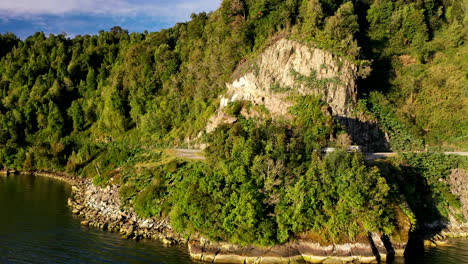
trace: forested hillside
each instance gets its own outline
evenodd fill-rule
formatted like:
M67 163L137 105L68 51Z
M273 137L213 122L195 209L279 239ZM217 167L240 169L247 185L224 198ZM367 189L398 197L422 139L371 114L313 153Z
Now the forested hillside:
M190 21L159 32L131 33L117 26L94 35L68 37L64 34L45 36L41 31L23 41L11 34L0 35L0 167L24 170L45 169L64 171L85 177L95 177L95 184L104 184L111 178L122 183L121 195L125 204L134 206L142 216L170 217L179 232L205 232L210 238L238 243L270 244L285 241L307 231L322 231L324 241L352 240L363 231L379 230L390 235L398 230L396 216L399 212L396 185L383 177L377 168L366 165L360 155L339 152L324 159L317 154L321 148L331 145L344 148L348 145L346 132L331 116L324 101L313 97L296 97L296 106L290 109L292 120L273 120L262 108L246 102L232 103L227 110L240 121L234 124L221 126L213 134L203 134L206 123L218 108L220 98L238 65L256 56L278 39L289 38L309 46L326 50L349 60L360 68L359 93L360 99L356 111L370 119L377 120L380 127L388 136L392 150L468 150L468 47L467 43L468 21L466 0L366 0L362 1L302 0L224 0L219 9L211 13L192 14ZM195 137L208 143L208 161L198 163L169 161L160 149L184 146ZM458 204L444 184L433 187L442 191L434 207ZM265 118L247 119L238 113L253 109ZM301 200L293 193L312 191ZM417 194L415 190L408 190L407 198Z

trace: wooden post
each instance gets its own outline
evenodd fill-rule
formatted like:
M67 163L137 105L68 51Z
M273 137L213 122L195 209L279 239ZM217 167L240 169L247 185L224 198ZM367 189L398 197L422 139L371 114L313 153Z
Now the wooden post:
M94 165L96 169L98 176L101 177L101 174L99 168L95 162Z

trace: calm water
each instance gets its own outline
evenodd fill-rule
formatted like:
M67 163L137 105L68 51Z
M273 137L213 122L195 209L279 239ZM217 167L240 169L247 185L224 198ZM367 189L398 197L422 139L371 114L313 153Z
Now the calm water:
M52 179L27 175L19 176L0 176L0 263L154 263L193 263L184 247L164 247L161 243L152 241L144 241L122 240L119 235L80 226L80 219L72 215L66 204L70 189L67 185Z
M6 177L0 175L0 263L144 263L173 263L182 264L193 263L184 247L164 247L161 243L152 241L142 241L122 240L119 235L80 226L78 217L72 215L66 204L70 189L67 185L52 179L27 175ZM451 240L451 246L427 249L424 255L417 259L405 263L404 259L397 258L394 264L468 264L468 240Z
M393 264L468 264L468 239L451 239L449 245L445 246L441 246L434 248L426 248L424 254L410 261L405 262L403 258L398 258Z

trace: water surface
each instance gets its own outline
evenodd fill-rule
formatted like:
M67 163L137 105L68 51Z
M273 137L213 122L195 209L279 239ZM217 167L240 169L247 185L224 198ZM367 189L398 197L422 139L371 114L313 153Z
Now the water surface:
M20 175L16 176L0 176L0 263L163 263L167 264L178 263L193 263L189 256L185 247L166 247L161 243L154 241L142 241L124 240L117 234L84 227L80 225L80 219L72 214L66 204L71 191L68 185L54 179L29 175Z
M468 264L468 239L450 239L448 245L428 248L425 248L424 253L419 256L415 256L413 259L405 261L403 258L397 258L394 264Z

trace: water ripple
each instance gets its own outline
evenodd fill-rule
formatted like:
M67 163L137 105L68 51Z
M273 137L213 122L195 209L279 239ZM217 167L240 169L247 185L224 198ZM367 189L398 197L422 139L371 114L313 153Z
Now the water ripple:
M78 218L73 216L66 206L66 201L70 192L69 187L60 182L51 179L31 176L16 176L12 177L0 177L0 208L5 214L0 217L0 264L35 263L72 263L155 263L168 264L177 263L186 264L193 263L184 247L166 247L159 242L151 241L144 241L122 240L119 235L80 226Z

